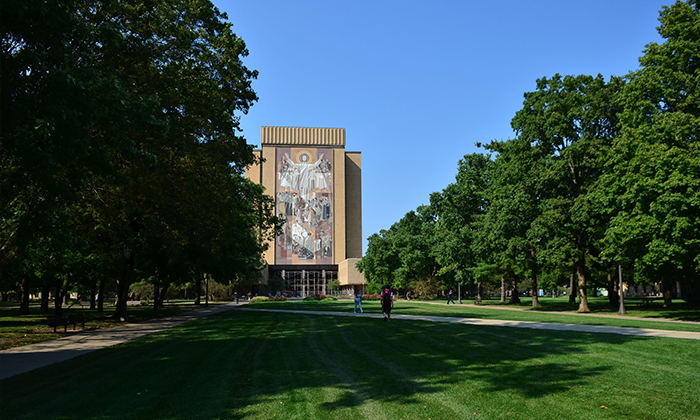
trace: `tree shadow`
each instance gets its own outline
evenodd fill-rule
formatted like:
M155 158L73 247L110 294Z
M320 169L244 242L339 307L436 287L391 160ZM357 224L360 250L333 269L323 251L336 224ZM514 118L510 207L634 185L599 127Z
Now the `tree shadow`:
M63 418L72 416L71 401L101 401L85 418L122 419L125 406L135 418L219 418L234 419L263 414L275 401L290 404L315 400L315 409L330 414L338 410L362 406L366 402L404 404L416 403L422 395L435 394L466 383L491 392L509 391L530 399L563 392L578 384L584 384L613 367L599 365L592 369L546 359L556 355L585 354L592 342L616 345L644 338L599 334L591 334L397 320L387 323L375 318L230 311L29 373L0 382L5 395L3 411L21 418ZM58 382L62 392L55 392Z

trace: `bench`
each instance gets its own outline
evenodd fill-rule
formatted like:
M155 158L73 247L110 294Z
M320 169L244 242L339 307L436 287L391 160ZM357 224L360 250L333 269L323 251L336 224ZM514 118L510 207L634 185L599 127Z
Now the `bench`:
M137 301L126 301L126 306L139 306L141 305L141 301L139 300Z
M85 320L83 314L72 314L67 317L63 317L47 318L47 323L49 327L53 327L54 333L57 332L57 327L62 326L64 327L64 332L67 332L67 328L68 324L73 325L73 330L75 330L77 324L81 324L82 328L85 329Z
M75 330L78 323L82 324L82 329L85 329L85 320L83 314L70 314L68 318L67 323L73 325L73 330Z
M49 318L47 319L47 323L49 327L53 327L54 331L54 333L56 333L57 327L60 326L64 326L64 332L67 332L68 319L61 317L57 317L59 318Z

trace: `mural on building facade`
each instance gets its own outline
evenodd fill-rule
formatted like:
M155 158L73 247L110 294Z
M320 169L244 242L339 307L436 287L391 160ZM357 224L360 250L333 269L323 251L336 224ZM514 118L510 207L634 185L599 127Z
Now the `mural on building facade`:
M333 183L331 162L332 158L332 149L312 148L276 148L276 193L277 213L282 215L286 221L282 234L278 236L275 242L275 264L332 264L333 217L332 212Z

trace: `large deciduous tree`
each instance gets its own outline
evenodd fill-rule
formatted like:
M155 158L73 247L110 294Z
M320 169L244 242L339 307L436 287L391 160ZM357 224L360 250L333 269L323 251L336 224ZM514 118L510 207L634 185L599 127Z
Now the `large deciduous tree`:
M550 79L544 78L537 80L537 91L526 93L523 107L513 119L512 125L518 134L518 140L526 148L530 145L540 159L532 160L534 180L525 178L519 183L526 182L534 185L541 210L530 231L531 242L546 245L554 245L556 259L561 257L561 247L570 248L577 282L580 312L588 312L586 261L592 254L592 236L599 231L600 219L596 218L593 210L588 203L587 196L602 171L602 159L617 134L617 128L619 109L616 105L616 98L624 84L622 78L612 77L607 84L602 76L565 76L556 75Z
M613 260L620 251L625 259L634 263L636 276L641 279L660 279L664 286L665 305L671 304L676 281L696 287L695 299L700 299L700 111L700 2L696 0L677 1L673 6L665 6L661 12L658 30L665 42L648 44L640 60L641 68L629 75L629 81L622 96L624 107L621 133L615 140L607 161L607 173L602 178L599 187L604 190L611 216L611 225L606 234L606 248L604 254Z
M518 288L519 281L531 276L536 288L536 280L538 264L536 245L527 234L532 224L539 214L539 196L536 187L540 159L539 150L531 147L528 142L517 138L506 141L494 141L484 147L497 154L493 167L492 175L486 195L487 205L486 213L481 219L480 228L477 235L476 249L482 260L478 270L506 280L510 285L510 303L520 303ZM536 297L532 304L538 306Z
M435 231L436 236L435 247L436 256L441 268L441 274L450 274L458 284L474 283L477 278L474 274L478 261L475 250L475 240L480 218L485 214L487 205L486 194L491 175L492 162L489 155L476 154L466 155L458 162L458 172L454 183L447 186L442 192L431 194L430 200L437 216Z
M227 279L249 276L259 265L263 241L259 234L278 227L272 211L273 205L260 188L243 179L243 169L255 161L251 146L239 135L239 117L258 99L250 86L257 73L241 64L247 48L223 15L208 0L142 1L50 1L2 2L2 52L0 184L3 193L0 197L0 271L24 278L19 262L29 249L39 249L38 239L62 235L88 241L90 249L100 253L96 267L112 267L108 275L116 279L118 294L117 317L127 319L125 297L134 278L173 271L166 266L184 262L193 275L212 272ZM56 225L57 214L64 222Z

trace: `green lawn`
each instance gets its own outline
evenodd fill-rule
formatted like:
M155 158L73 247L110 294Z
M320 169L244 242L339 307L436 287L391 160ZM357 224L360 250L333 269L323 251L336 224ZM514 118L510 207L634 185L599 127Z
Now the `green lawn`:
M0 382L0 419L326 419L622 419L700 419L700 344L694 340L672 339L445 324L399 320L385 323L375 318L251 312L233 310Z
M674 299L671 308L664 308L662 298L657 298L651 307L641 305L642 301L638 298L625 297L627 315L645 318L664 318L691 321L700 321L700 307L693 307L681 299ZM578 302L572 305L568 301L568 295L554 298L548 297L539 297L538 301L542 306L536 309L532 308L532 297L521 297L521 305L513 305L500 302L500 298L484 299L480 306L501 307L511 307L515 306L526 310L549 311L578 312ZM589 307L592 313L601 314L618 314L618 307L611 308L607 297L588 297ZM464 300L465 304L473 301Z
M577 315L574 310L569 314L552 313L547 311L534 311L522 306L517 306L520 310L499 309L496 305L451 305L398 300L395 304L394 311L398 314L423 315L432 315L470 318L563 323L658 329L681 331L700 332L700 323L666 322L660 322L659 319L674 319L673 314L666 318L660 316L657 308L654 312L641 310L631 311L629 315L636 319L609 317L597 317ZM349 300L334 302L312 301L268 302L250 304L255 308L264 308L352 312L355 304ZM362 303L364 310L381 313L380 303L376 301L366 301ZM676 313L684 313L683 317L691 319L700 319L700 310L690 310L678 309ZM513 305L504 305L503 308L513 308Z
M0 350L60 338L64 334L61 326L54 334L53 329L46 324L46 318L55 316L55 311L52 306L48 314L40 313L40 306L37 302L30 304L30 315L19 315L19 304L15 302L0 302ZM128 307L130 322L144 322L149 320L167 316L197 308L192 301L174 301L168 303L156 312L151 305ZM76 305L64 307L63 315L78 314L83 314L85 318L85 329L92 329L109 328L122 324L112 317L115 310L113 304L109 303L104 306L104 311L100 312Z

